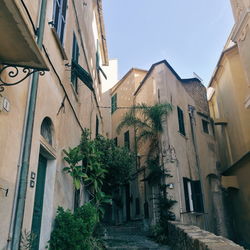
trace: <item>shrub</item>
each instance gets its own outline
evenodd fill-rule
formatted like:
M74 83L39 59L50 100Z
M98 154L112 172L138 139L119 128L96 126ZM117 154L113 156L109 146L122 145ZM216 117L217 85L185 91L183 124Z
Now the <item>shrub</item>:
M96 208L89 203L88 203L77 209L74 214L69 210L65 210L61 207L58 208L54 226L49 243L49 249L54 250L89 250L98 249L97 245L100 245L97 240L94 236L94 232L95 228L99 221L99 217ZM93 246L94 243L97 246Z

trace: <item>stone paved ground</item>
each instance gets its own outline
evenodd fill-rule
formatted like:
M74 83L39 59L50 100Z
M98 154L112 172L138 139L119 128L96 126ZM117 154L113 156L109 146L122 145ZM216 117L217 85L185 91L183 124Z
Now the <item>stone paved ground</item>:
M106 233L104 238L105 244L107 250L128 250L126 249L135 250L155 250L157 249L162 250L170 250L170 247L160 245L153 241L149 238L147 237L145 232L142 231L143 226L137 223L137 224L128 223L128 224L120 226L106 226Z

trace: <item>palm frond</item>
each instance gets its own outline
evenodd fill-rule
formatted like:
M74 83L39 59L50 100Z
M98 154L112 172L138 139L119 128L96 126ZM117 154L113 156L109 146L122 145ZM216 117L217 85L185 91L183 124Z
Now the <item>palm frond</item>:
M150 128L149 125L138 117L135 116L133 112L130 111L129 113L128 111L122 119L120 123L117 128L117 133L120 133L122 128L134 127L144 129Z

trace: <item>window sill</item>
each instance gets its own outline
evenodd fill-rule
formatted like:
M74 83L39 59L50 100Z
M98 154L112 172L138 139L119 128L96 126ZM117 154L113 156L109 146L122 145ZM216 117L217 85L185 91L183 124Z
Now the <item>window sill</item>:
M208 213L200 212L183 212L180 214L188 214L193 215L198 217L199 216L203 216Z
M184 135L179 131L178 130L179 135L180 135L185 139L187 140L189 138L185 135Z
M54 27L51 27L52 32L55 38L57 44L61 53L61 55L63 59L64 60L68 60L68 58L66 54L65 50L60 40L56 30Z

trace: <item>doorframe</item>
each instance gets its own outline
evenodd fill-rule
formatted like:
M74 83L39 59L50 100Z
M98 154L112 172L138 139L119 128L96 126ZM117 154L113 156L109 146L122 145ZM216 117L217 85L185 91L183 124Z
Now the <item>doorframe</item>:
M53 212L54 194L56 174L56 149L49 144L48 143L41 135L40 138L40 145L39 156L41 155L45 158L47 159L46 170L44 189L43 204L42 215L40 229L39 245L39 249L45 249L46 245L50 238L51 228L52 230ZM33 205L34 206L35 202L35 195ZM33 206L33 214L34 212L34 208ZM38 164L37 166L37 171L38 169Z

